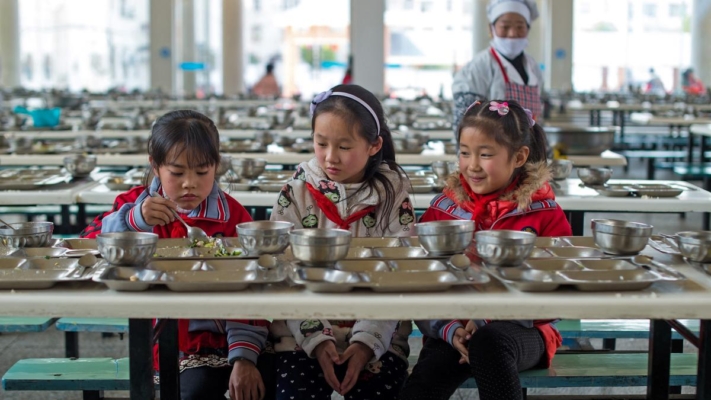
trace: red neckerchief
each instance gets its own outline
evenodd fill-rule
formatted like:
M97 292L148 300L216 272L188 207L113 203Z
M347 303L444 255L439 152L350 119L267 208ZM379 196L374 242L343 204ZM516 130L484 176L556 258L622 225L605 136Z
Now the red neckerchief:
M481 217L487 212L489 203L499 198L502 194L510 191L518 185L519 178L518 176L504 189L490 193L491 194L480 195L474 192L471 188L463 174L460 173L459 177L460 183L470 200L462 202L459 206L472 213L472 220L479 226L482 222ZM455 199L452 189L446 187L444 194L453 199Z
M322 193L317 189L313 187L310 183L306 183L306 186L312 197L316 202L318 206L324 213L327 218L338 225L338 228L349 230L352 223L361 219L375 210L375 206L370 206L349 216L345 221L340 216L336 205Z

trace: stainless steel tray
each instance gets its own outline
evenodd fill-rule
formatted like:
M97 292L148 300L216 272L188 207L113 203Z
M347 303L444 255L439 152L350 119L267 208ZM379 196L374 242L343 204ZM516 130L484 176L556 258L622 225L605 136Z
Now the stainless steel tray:
M394 237L384 237L380 238L372 237L360 237L356 238L351 238L350 248L357 247L368 247L372 248L395 247L400 247L401 243L400 238Z
M45 190L51 187L51 186L70 182L72 178L70 175L53 175L55 176L43 177L21 176L14 178L8 178L0 179L0 190Z
M289 275L291 280L296 284L304 286L307 290L318 293L341 293L351 291L360 280L359 274L353 272L349 272L331 269L302 267L290 269Z
M605 253L599 249L595 248L585 247L574 247L558 247L548 248L545 250L554 257L559 258L573 259L586 258L600 258L605 257Z
M372 260L346 260L340 261L335 264L335 269L342 271L358 273L363 272L383 272L390 271L391 267L388 263L384 261L371 259Z
M19 268L28 261L24 258L18 257L8 257L6 258L0 258L0 270L7 270Z
M159 283L161 278L164 273L160 271L146 269L133 267L115 267L103 266L94 274L93 279L96 282L102 283L111 289L118 291L145 291L153 285Z
M258 261L253 259L247 260L226 260L215 259L213 260L154 260L147 264L145 268L164 272L191 271L252 271L260 269Z
M243 290L253 283L259 283L257 271L228 271L224 270L222 271L180 271L165 273L162 278L163 283L172 291L187 292L237 291Z
M461 282L459 278L449 271L431 271L415 273L394 271L392 272L373 272L360 274L361 282L354 285L357 287L365 287L377 292L415 292L438 291L444 291Z
M577 289L581 291L623 291L642 290L661 280L661 277L656 273L651 271L637 270L632 270L612 271L609 270L605 271L560 271L556 273L568 283L572 285Z
M373 248L373 256L377 258L386 259L419 259L423 258L428 257L428 253L421 247L386 247L382 248Z
M78 239L64 239L55 244L53 247L62 247L75 250L98 250L96 239L76 238Z
M402 259L398 260L392 260L388 262L392 270L398 272L421 272L444 271L448 269L444 262L439 260L427 259L417 259L413 260L409 259Z
M652 235L648 242L651 247L658 251L662 253L676 255L681 255L679 250L678 245L674 240L667 237L662 236L658 235Z
M21 269L0 269L0 289L44 289L49 288L62 281L66 281L69 271L59 269L51 270Z
M178 247L165 247L161 248L157 248L153 258L178 259L197 259L218 258L233 259L246 257L248 255L241 248L231 247L225 247L224 249L227 254L223 255L217 255L218 248L214 248L196 247L192 248ZM235 252L238 252L238 255L231 255Z
M583 268L587 270L600 271L612 271L635 270L639 269L638 266L626 260L618 259L607 259L603 260L578 260L578 262Z
M14 248L2 246L0 246L0 257L4 257L21 256L23 255L22 249L18 248Z
M580 270L584 267L581 264L572 260L556 259L539 259L537 260L530 260L526 261L524 265L529 268L535 270L547 271L570 270Z
M346 256L346 259L358 259L369 258L373 257L373 249L366 247L350 247Z
M402 244L402 246L411 247L421 247L421 245L420 241L418 237L401 237L400 240Z

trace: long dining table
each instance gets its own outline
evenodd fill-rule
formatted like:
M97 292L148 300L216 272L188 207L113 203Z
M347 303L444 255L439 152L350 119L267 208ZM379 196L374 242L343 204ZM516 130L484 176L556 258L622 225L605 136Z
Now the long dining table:
M294 319L315 317L329 319L430 319L434 318L537 319L562 318L651 319L648 399L668 399L669 363L671 328L662 320L673 319L701 319L696 399L710 399L711 390L711 278L698 268L688 265L678 256L659 253L647 246L645 253L683 273L688 279L683 282L660 281L641 291L623 292L599 292L559 291L535 293L521 292L494 279L488 283L461 287L444 292L422 293L377 293L365 291L325 294L312 293L298 286L283 284L256 286L237 292L207 292L185 293L156 289L139 292L116 292L94 282L59 283L54 288L43 290L0 290L0 316L112 317L129 319L129 351L131 400L154 399L152 344L153 331L152 318L168 320L160 339L176 358L161 356L161 398L169 398L178 388L176 328L175 320L185 318L256 319Z

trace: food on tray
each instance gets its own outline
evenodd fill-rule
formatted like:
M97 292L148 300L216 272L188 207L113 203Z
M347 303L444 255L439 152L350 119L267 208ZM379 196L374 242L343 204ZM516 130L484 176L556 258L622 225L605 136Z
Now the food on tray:
M189 245L184 248L183 246L169 247L167 248L184 249L187 251L180 256L187 257L191 256L187 250L195 248L204 249L209 249L196 255L200 257L210 256L215 257L233 257L242 255L243 251L240 249L229 250L219 238L210 237L206 240L192 239ZM156 252L153 257L165 257L167 256ZM176 257L172 253L169 257Z

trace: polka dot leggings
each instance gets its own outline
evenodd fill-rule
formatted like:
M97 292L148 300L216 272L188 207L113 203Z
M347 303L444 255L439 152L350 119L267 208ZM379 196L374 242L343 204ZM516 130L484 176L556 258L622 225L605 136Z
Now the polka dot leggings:
M473 376L479 389L480 400L522 400L522 393L518 372L538 366L545 352L545 345L542 337L536 328L526 328L514 323L503 321L495 321L478 330L469 342L469 352L470 364L458 364L460 354L445 341L437 339L427 339L412 373L406 381L399 398L401 400L447 400L465 380Z
M330 400L333 390L325 380L320 366L317 360L310 358L302 351L296 352L278 352L276 366L276 400ZM357 384L345 395L345 400L368 400L395 399L407 375L407 362L387 351L377 362L367 364L359 376ZM336 376L341 382L345 376L347 365L335 365Z

